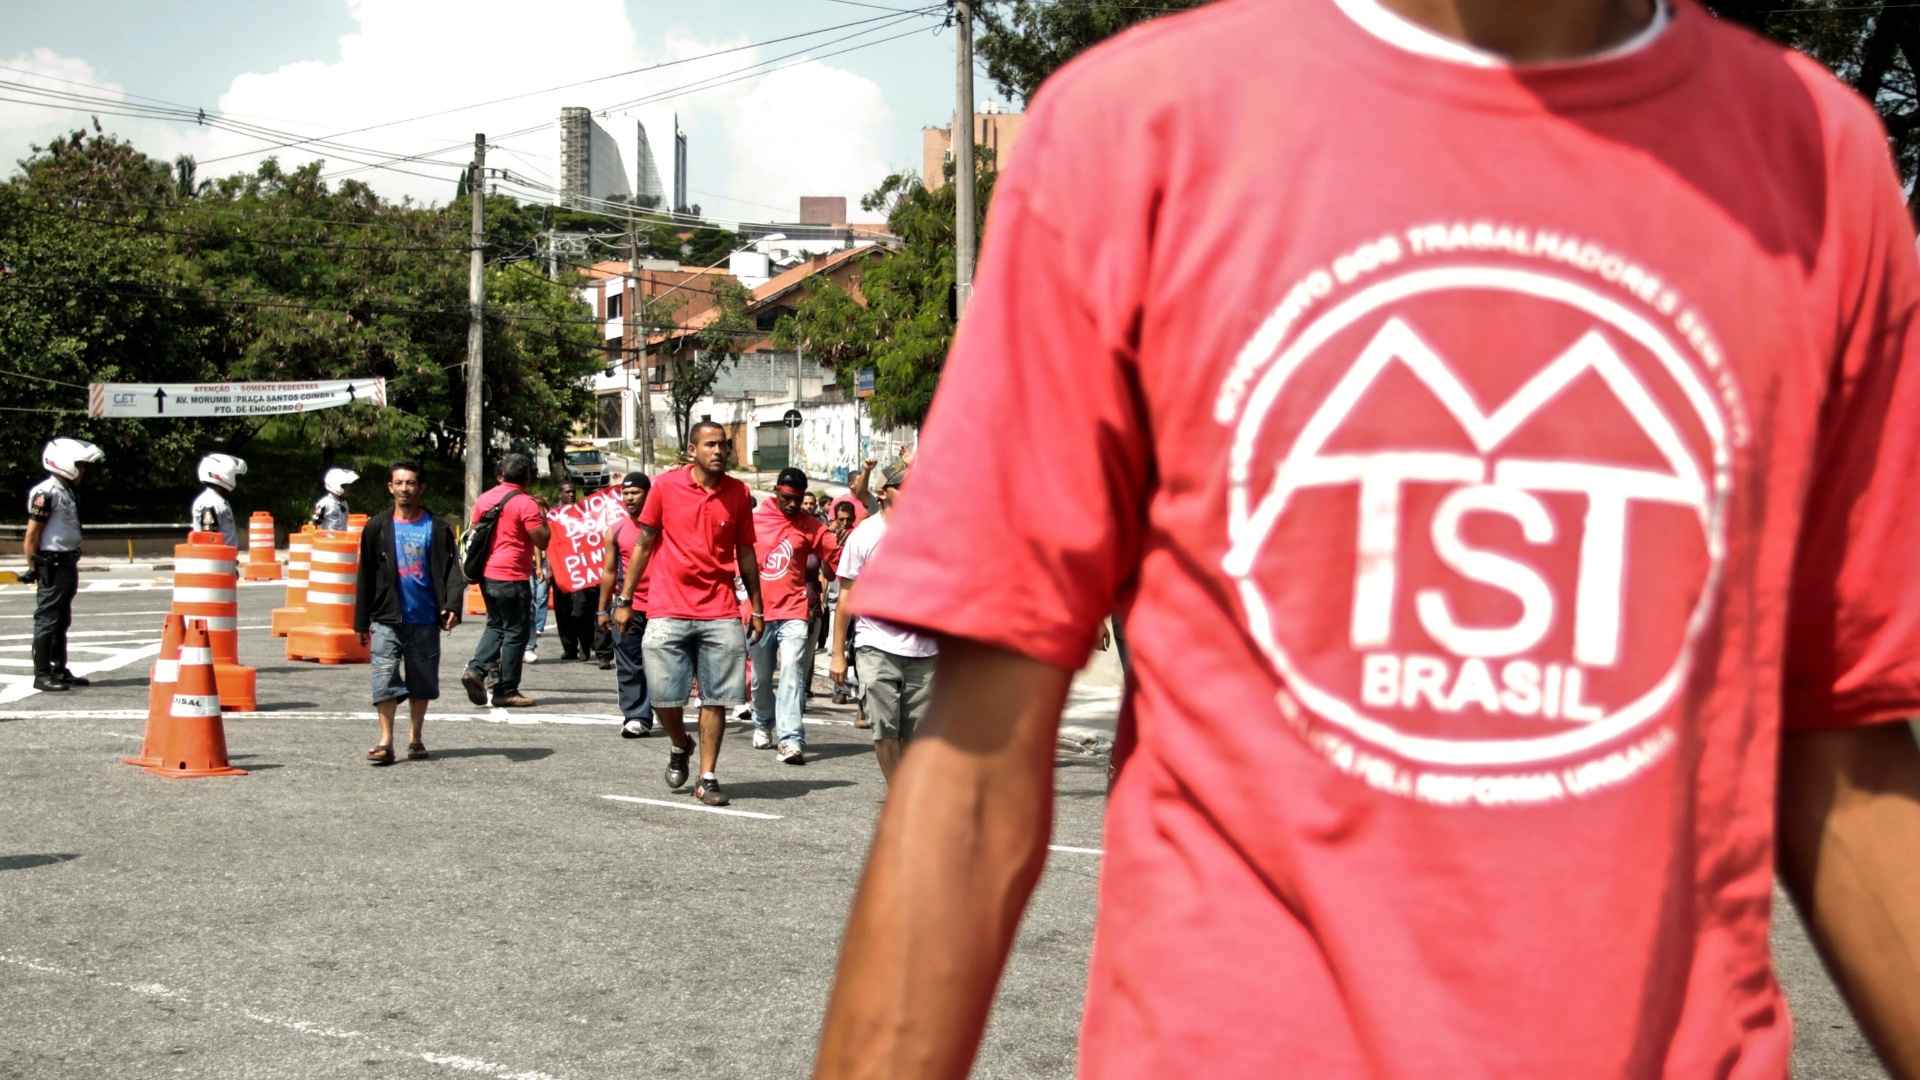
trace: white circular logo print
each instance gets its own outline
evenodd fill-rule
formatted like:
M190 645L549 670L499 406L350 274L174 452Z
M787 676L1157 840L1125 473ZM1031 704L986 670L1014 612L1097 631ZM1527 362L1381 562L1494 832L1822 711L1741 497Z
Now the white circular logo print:
M1694 642L1709 620L1724 551L1723 520L1731 473L1727 418L1708 381L1653 312L1570 279L1510 265L1414 268L1378 282L1320 313L1258 369L1233 426L1227 572L1235 584L1251 631L1286 684L1281 707L1314 746L1340 767L1386 790L1440 804L1542 802L1620 782L1659 758L1674 740L1664 718L1688 672Z

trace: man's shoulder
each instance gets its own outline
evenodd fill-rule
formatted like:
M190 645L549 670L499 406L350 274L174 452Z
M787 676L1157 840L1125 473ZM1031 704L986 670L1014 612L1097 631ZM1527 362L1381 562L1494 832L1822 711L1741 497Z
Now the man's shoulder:
M1175 98L1205 91L1205 82L1244 82L1250 70L1236 60L1237 54L1298 36L1285 33L1300 2L1331 3L1331 0L1217 0L1204 6L1139 23L1082 52L1049 77L1036 92L1035 99L1076 114L1089 110L1133 112L1144 101ZM1181 71L1181 78L1165 79L1166 71Z
M857 551L863 554L870 553L873 546L877 544L886 531L887 523L883 515L876 513L860 523L851 531L846 542L846 548L850 551Z

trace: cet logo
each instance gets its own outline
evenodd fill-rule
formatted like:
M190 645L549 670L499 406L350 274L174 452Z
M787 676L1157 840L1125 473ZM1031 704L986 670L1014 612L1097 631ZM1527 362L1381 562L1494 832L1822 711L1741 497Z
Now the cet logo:
M1235 581L1250 628L1287 686L1281 709L1337 765L1387 790L1440 803L1545 801L1595 786L1594 769L1618 783L1672 746L1668 715L1715 597L1730 466L1722 404L1652 311L1557 276L1511 267L1448 267L1404 272L1331 307L1264 363L1234 424L1226 571Z

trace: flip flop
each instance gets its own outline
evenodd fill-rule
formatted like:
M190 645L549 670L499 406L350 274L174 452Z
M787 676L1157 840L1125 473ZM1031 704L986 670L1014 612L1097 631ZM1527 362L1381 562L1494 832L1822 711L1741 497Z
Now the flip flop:
M406 755L407 760L426 760L431 756L424 744L419 742L413 742L408 744Z
M368 750L366 756L369 763L376 766L389 765L393 763L394 759L393 747L388 746L377 746Z

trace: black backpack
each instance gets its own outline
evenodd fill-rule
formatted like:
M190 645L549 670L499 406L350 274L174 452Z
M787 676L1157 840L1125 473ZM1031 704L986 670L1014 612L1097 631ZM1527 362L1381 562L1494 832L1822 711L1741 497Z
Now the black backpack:
M486 512L470 527L462 538L462 568L468 582L478 583L483 580L484 571L490 556L499 518L506 505L515 497L524 493L513 493L507 495Z

